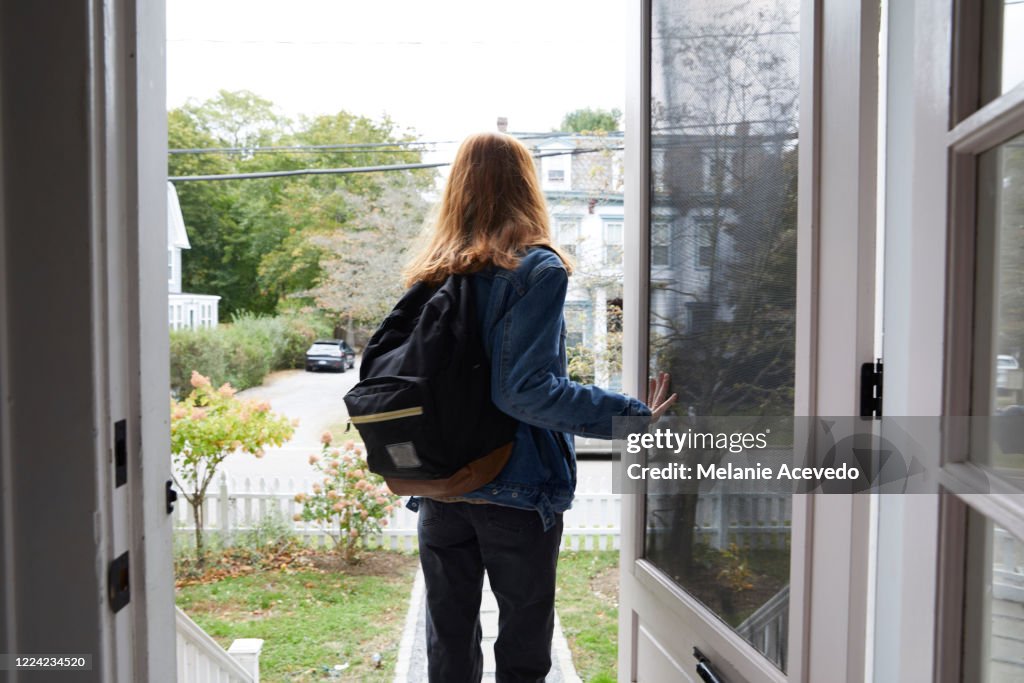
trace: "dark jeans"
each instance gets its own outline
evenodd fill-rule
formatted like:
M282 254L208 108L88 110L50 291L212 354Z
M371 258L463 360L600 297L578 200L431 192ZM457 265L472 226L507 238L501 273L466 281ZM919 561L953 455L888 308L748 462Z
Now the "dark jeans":
M499 607L498 637L494 645L497 683L543 682L551 666L551 643L553 631L556 565L562 532L562 515L558 513L555 526L544 533L539 513L495 504L443 503L424 498L419 509L418 532L420 556L426 582L426 637L430 683L473 683L481 680L483 664L479 615L484 569Z

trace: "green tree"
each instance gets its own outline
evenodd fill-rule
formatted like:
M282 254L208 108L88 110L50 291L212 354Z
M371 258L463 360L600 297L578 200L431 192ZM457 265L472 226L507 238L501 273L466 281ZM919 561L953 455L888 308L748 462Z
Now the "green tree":
M171 448L175 482L192 508L194 517L197 563L201 566L204 560L203 533L203 509L207 491L221 462L232 452L238 451L262 457L264 448L269 445L279 446L293 436L294 426L286 417L270 412L269 403L234 398L235 391L228 383L215 390L208 378L193 371L192 384L194 389L185 399L171 402Z
M275 112L273 103L247 90L229 91L221 89L215 97L201 103L189 102L182 109L199 124L203 131L219 141L224 146L250 148L260 145L272 144L290 124L289 120Z
M185 291L222 295L221 310L225 315L235 309L233 254L242 235L234 213L238 200L238 188L236 184L216 182L178 182L176 187L189 238L191 248L183 257L182 287ZM168 144L171 149L190 149L216 146L219 142L203 128L184 108L168 112ZM205 154L170 154L168 162L169 176L217 175L236 171L236 163L226 156Z
M601 132L611 132L618 131L622 113L619 109L606 110L602 109L593 109L588 107L577 109L566 114L563 119L560 127L560 131L583 134Z
M388 173L305 176L251 180L176 183L192 248L183 258L183 288L188 291L221 295L221 316L228 317L245 311L262 314L275 314L283 302L302 306L301 294L316 286L323 277L323 248L313 239L344 229L350 213L346 203L350 197L373 197L382 193ZM216 97L201 103L192 102L169 113L169 146L173 149L237 146L245 149L236 153L170 154L169 175L221 174L308 168L337 168L419 162L420 152L395 144L414 141L412 133L399 131L391 119L374 120L344 112L331 115L299 118L298 124L276 114L271 102L246 91L234 92L221 91ZM416 188L425 189L433 182L433 171L405 172ZM345 146L337 149L259 150L268 146Z

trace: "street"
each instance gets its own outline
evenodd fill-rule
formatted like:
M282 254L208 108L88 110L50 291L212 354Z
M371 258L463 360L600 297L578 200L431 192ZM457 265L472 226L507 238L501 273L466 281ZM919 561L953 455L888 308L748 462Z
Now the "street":
M220 469L230 478L281 478L284 487L288 478L299 480L313 477L315 472L308 462L309 455L320 452L322 433L329 427L344 421L348 417L342 397L358 380L358 357L356 367L343 373L290 370L275 372L268 376L263 385L239 392L238 397L245 399L267 400L272 411L300 421L292 439L279 448L268 448L264 457L259 458L243 453L233 453L226 458Z
M359 357L355 368L342 373L293 370L279 371L268 376L264 384L238 393L239 398L265 400L269 402L273 411L299 420L294 437L280 448L268 448L264 457L259 458L243 453L235 453L228 456L220 467L222 473L241 484L245 477L251 478L254 487L258 478L262 477L268 481L279 477L282 490L289 489L288 480L292 479L297 489L304 489L303 480L313 478L317 472L309 465L308 456L320 451L322 434L328 427L341 423L348 417L342 397L358 381ZM611 492L611 460L580 460L578 464L579 492ZM352 438L358 439L358 435L353 428Z

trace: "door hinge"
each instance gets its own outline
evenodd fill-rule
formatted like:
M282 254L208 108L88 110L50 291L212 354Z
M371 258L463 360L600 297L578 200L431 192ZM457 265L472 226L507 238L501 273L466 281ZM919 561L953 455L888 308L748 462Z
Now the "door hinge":
M879 358L873 363L865 363L861 365L860 382L860 418L879 418L883 416L883 360Z
M129 554L126 550L122 555L113 560L108 567L108 599L111 610L116 613L130 602L130 589Z

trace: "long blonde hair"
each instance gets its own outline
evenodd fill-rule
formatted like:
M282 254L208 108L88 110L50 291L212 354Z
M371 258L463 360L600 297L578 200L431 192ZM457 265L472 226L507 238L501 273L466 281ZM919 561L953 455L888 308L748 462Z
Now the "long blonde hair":
M535 165L528 149L513 137L498 133L477 133L464 140L456 154L430 241L411 261L403 273L406 287L420 280L437 285L452 274L476 272L490 264L511 270L517 266L525 248L533 246L545 246L557 253L571 274L572 261L553 244L545 201L538 182Z

